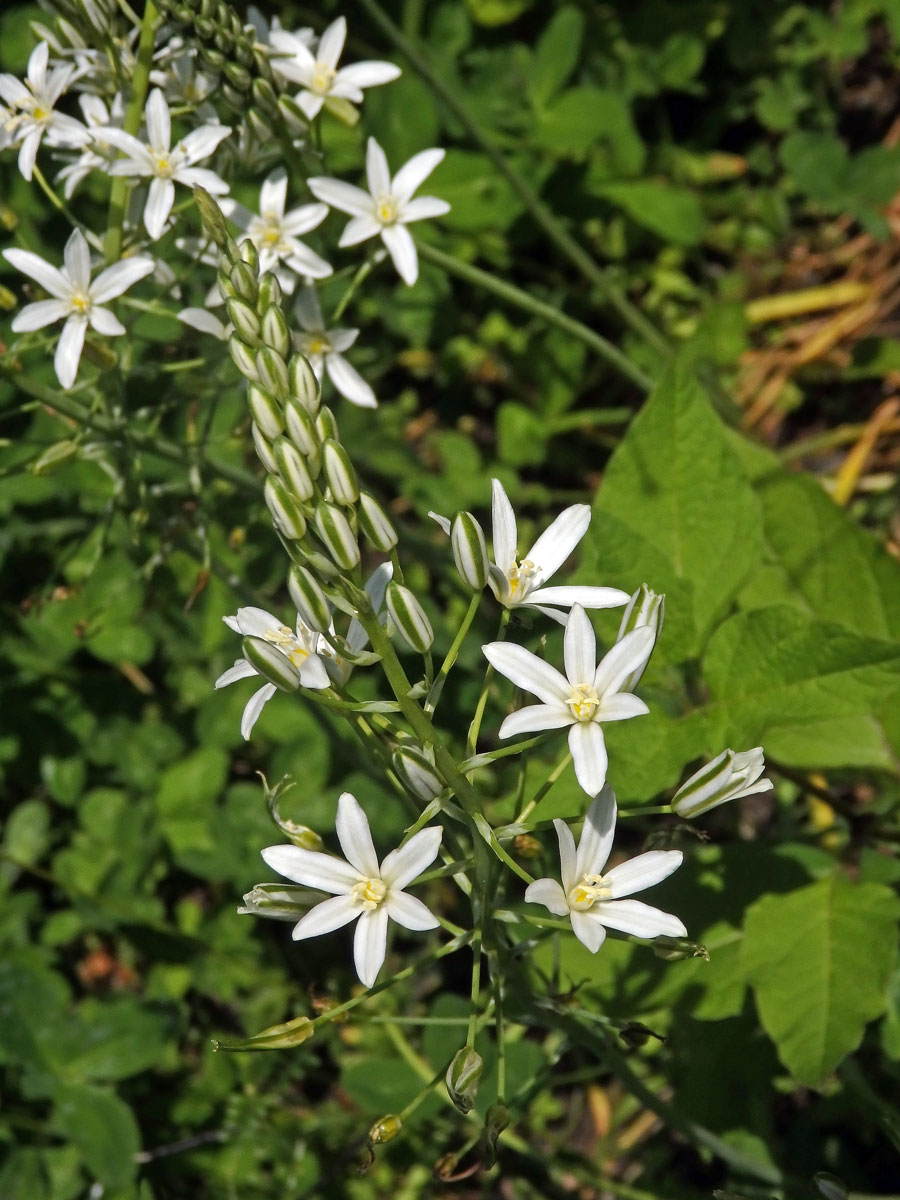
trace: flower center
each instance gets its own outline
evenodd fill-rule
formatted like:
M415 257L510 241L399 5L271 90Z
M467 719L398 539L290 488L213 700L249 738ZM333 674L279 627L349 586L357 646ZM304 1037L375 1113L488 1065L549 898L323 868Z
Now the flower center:
M387 893L387 885L379 878L362 878L353 888L351 893L354 899L367 911L374 911L383 901Z
M312 72L311 86L311 90L318 94L326 94L330 89L334 81L336 73L335 69L325 63L317 61Z
M586 723L592 721L600 704L600 697L595 689L589 684L579 684L571 688L567 704L576 720Z
M282 238L281 221L275 214L263 214L257 229L257 237L262 246L273 247L278 246Z
M376 204L376 218L383 224L387 225L395 222L397 215L397 206L396 202L392 196L386 196L379 199Z
M520 562L516 561L507 573L510 598L521 602L531 589L532 584L539 572L539 566L527 559Z
M49 120L52 114L52 110L41 106L40 104L36 102L32 109L31 115L33 120L37 122L44 122Z
M571 889L568 896L570 907L578 911L585 911L591 908L595 902L609 899L611 895L611 889L605 884L601 875L597 874L585 874Z
M280 649L295 667L299 668L309 656L309 653L299 642L291 630L286 626L282 625L274 629L267 630L263 635L264 639Z
M71 298L71 307L73 312L80 316L88 315L91 307L91 301L89 296L83 292L76 292Z
M154 167L156 174L159 178L172 178L173 170L169 155L153 151L151 147L151 151L154 162Z
M312 355L323 355L329 352L331 348L330 344L324 336L319 334L313 334L303 340L305 350Z

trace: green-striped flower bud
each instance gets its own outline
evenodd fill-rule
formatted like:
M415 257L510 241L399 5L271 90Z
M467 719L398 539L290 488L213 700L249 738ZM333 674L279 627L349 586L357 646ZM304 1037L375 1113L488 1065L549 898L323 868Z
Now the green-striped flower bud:
M264 312L271 306L280 306L283 299L283 290L275 274L268 270L260 276L258 283L258 309Z
M247 399L252 418L268 439L273 440L283 432L285 426L282 409L275 397L263 388L252 383L248 388Z
M226 307L228 315L234 326L236 332L245 342L255 346L259 340L260 328L260 323L254 308L244 300L235 296L227 298Z
M284 358L290 353L291 339L290 331L285 317L280 307L271 305L264 310L260 336L263 342Z
M360 492L357 512L359 528L374 548L384 553L389 553L397 544L399 539L395 528L381 505L368 493Z
M317 413L319 407L321 390L312 367L304 355L297 353L292 356L289 366L291 393L305 410L313 416Z
M289 381L287 367L283 358L276 351L265 345L256 354L256 365L258 377L263 386L281 400L286 400L290 394Z
M393 752L392 761L396 773L414 797L426 803L431 801L443 791L446 785L438 773L434 763L421 747L404 742Z
M223 67L223 72L229 83L241 93L245 93L249 91L252 81L252 77L249 71L238 63L231 61L227 61Z
M238 369L245 378L256 383L259 378L256 365L256 356L253 350L242 341L235 333L229 337L228 345L231 356Z
M291 598L302 621L312 630L323 633L328 631L331 621L331 610L324 592L310 571L305 567L295 564L291 567L288 579L288 587Z
M229 281L233 294L251 304L255 304L258 292L258 286L255 272L244 262L238 261L231 269L229 276ZM250 244L245 242L244 245Z
M483 1059L473 1048L463 1047L453 1058L446 1073L445 1080L450 1099L459 1111L464 1115L468 1114L474 1105L480 1080L483 1072Z
M338 503L347 507L353 507L360 494L355 470L344 447L338 441L328 438L323 441L322 450L322 464L326 479L334 500Z
M262 638L248 636L242 640L242 652L244 657L263 678L281 691L290 692L296 691L301 685L300 673L287 656L273 644Z
M304 112L290 96L283 94L278 97L277 104L278 109L292 135L296 136L301 135L308 129L308 120Z
M339 431L336 419L331 409L324 405L319 412L316 421L316 427L322 440L331 439L336 441L340 441Z
M326 550L336 565L342 569L349 570L359 564L360 554L356 537L343 511L335 505L328 502L323 502L317 507L314 519L316 530Z
M255 448L258 457L268 473L277 473L278 467L272 446L255 422L250 425Z
M300 919L319 898L319 894L295 885L274 883L270 884L263 883L256 885L243 896L243 905L237 910L239 914L247 914L279 920L290 920L295 922Z
M257 76L253 81L251 87L251 92L254 102L261 108L265 110L271 110L277 106L278 99L275 91L271 83L267 80Z
M642 677L663 625L665 608L665 594L657 594L644 583L632 596L624 611L616 641L620 641L626 634L642 627L651 627L654 635L653 642L644 663L633 671L622 683L619 690L623 692L632 692Z
M280 437L274 446L274 450L279 472L295 499L302 503L311 499L316 491L305 459L291 442L286 437Z
M278 531L291 540L299 540L304 536L307 526L306 519L298 503L291 495L282 480L274 475L269 475L266 480L264 490L265 501Z
M398 1136L402 1128L402 1121L398 1115L389 1114L380 1118L371 1127L368 1134L368 1144L372 1146L390 1141Z
M652 939L651 948L656 956L665 961L681 961L694 958L700 958L709 962L709 953L706 947L701 944L693 942L687 938L662 935Z
M240 244L240 252L242 260L248 266L255 276L258 276L259 264L259 254L255 245L249 238L245 238Z
M431 647L434 636L431 624L420 603L410 589L391 580L386 591L386 607L392 623L412 651L424 653Z
M461 511L454 516L451 528L451 547L457 571L465 584L474 591L481 591L486 586L488 571L488 561L485 537L480 525L471 512Z
M288 435L301 452L308 458L315 458L317 462L320 460L321 444L313 421L310 415L302 405L292 396L285 403L285 419Z
M700 815L728 801L749 795L771 790L774 786L770 780L759 778L765 768L763 751L760 746L745 752L737 752L727 749L689 778L678 790L672 800L671 807L681 817L690 818Z
M216 202L208 192L201 187L197 186L193 189L195 201L198 207L204 232L216 245L222 247L228 235L224 216Z

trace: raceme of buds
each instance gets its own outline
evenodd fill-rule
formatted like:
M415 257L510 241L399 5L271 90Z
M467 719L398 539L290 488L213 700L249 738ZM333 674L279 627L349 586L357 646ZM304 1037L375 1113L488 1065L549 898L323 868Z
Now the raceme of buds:
M275 473L279 470L274 455L273 448L255 422L250 425L255 448L259 458L268 473Z
M665 594L657 594L644 583L632 596L624 611L616 640L620 641L629 633L638 628L649 627L653 629L654 635L653 647L657 642L664 620ZM622 685L622 691L632 692L640 680L649 660L649 653L643 666L633 671Z
M772 781L759 779L765 766L762 747L757 747L745 752L737 752L727 749L689 778L678 790L672 800L671 807L679 816L687 818L695 817L731 800L744 796L773 789Z
M375 549L388 554L397 544L399 539L396 530L381 505L369 493L361 492L358 501L358 521L360 530Z
M386 608L393 624L410 649L423 653L430 649L434 636L431 624L420 603L410 589L391 580L386 592Z
M244 657L262 678L282 691L289 692L295 691L300 687L301 681L299 672L284 653L270 642L262 638L249 636L243 639L242 650Z
M333 498L336 502L347 507L352 507L360 495L356 474L346 450L338 441L329 436L322 443L322 464L326 479ZM325 412L330 410L323 409L320 418Z
M319 408L320 390L319 384L308 360L301 354L294 354L290 360L289 371L291 394L308 413L315 415Z
M307 527L306 519L298 503L289 492L282 480L270 474L265 481L264 494L266 503L277 529L288 539L299 540L303 538Z
M310 500L315 493L315 487L306 460L287 437L279 437L273 446L278 471L296 500L303 502Z
M270 441L274 441L284 430L284 419L281 407L272 395L263 388L255 384L251 384L248 388L247 397L248 405L253 419L259 427L261 431Z
M322 502L316 509L314 520L315 527L320 539L335 565L344 570L350 570L360 562L360 553L356 537L343 511L335 505L328 502Z
M395 750L392 757L393 766L398 776L416 798L425 802L431 801L443 791L446 785L438 773L435 765L422 749L405 742Z
M463 1047L454 1057L446 1073L445 1080L449 1095L453 1103L463 1115L469 1113L474 1105L480 1080L483 1072L483 1059L473 1048Z
M331 610L324 592L309 570L302 566L294 564L290 571L288 581L289 593L300 617L306 626L315 632L324 633L328 631L331 621Z
M457 570L464 583L474 591L481 591L486 585L488 573L488 562L485 538L480 525L471 513L460 511L454 517L450 533L452 553Z

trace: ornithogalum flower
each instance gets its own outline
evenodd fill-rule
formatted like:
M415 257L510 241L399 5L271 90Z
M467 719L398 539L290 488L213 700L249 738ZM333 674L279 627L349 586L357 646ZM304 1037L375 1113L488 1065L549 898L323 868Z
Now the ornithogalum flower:
M534 608L560 623L565 623L567 610L574 602L591 609L614 607L624 604L629 598L627 593L617 588L578 585L545 587L545 583L570 555L586 533L591 519L590 507L583 504L570 506L561 513L523 556L519 558L517 546L518 534L515 513L501 483L494 478L492 485L493 562L489 562L488 583L498 601L507 608L526 607ZM430 516L450 535L452 526L448 519L432 512Z
M343 353L355 344L360 330L338 328L326 329L317 295L311 286L298 292L294 310L304 332L294 336L295 346L307 357L319 382L326 373L337 391L355 405L370 408L377 406L377 400L372 389L344 357Z
M377 61L364 61L339 69L337 65L345 43L347 30L346 19L341 15L323 31L314 54L304 38L279 30L273 30L270 36L272 46L279 55L272 59L273 68L286 79L302 86L296 101L310 122L315 118L328 98L342 99L356 104L363 100L363 89L391 82L401 75L400 69L392 63Z
M120 335L127 332L119 320L103 305L123 293L133 284L154 270L153 260L143 255L125 259L106 269L92 282L90 253L86 240L78 229L69 238L64 251L64 266L60 271L34 253L18 249L4 250L3 255L14 267L40 284L54 298L27 305L15 318L11 327L16 333L36 330L61 320L66 321L55 353L54 366L58 379L64 388L70 388L75 380L88 325L104 336Z
M643 663L652 651L653 633L647 626L634 631L615 644L597 665L594 631L581 604L574 604L566 622L564 645L565 675L523 647L504 642L493 642L482 648L491 665L518 686L536 695L543 703L522 708L506 717L498 732L501 739L522 733L569 727L568 741L578 782L590 796L598 794L606 779L607 755L601 722L622 720L648 713L647 705L633 694L620 691L623 682Z
M150 93L145 112L147 139L146 143L120 129L108 128L95 131L95 136L122 151L128 157L110 164L110 175L146 177L151 180L143 216L145 228L151 239L156 240L162 235L174 201L176 182L192 188L198 185L215 195L225 194L229 187L214 171L195 166L210 156L216 148L231 132L230 127L214 124L200 126L172 147L171 142L171 119L168 105L161 89L155 89Z
M553 820L559 843L562 884L551 878L538 879L526 889L525 900L542 904L553 914L570 918L574 934L594 954L605 940L607 927L643 938L653 938L661 936L684 937L688 931L678 918L646 904L625 898L663 881L682 864L683 854L679 851L649 851L621 864L603 874L613 843L616 817L616 799L608 784L590 805L577 849L571 830L561 819Z
M78 121L56 111L55 106L76 73L77 68L70 64L58 66L48 73L49 45L43 40L33 51L30 57L24 82L10 74L0 74L0 98L7 107L0 111L0 145L15 144L19 146L18 166L23 178L31 180L38 149L45 134L52 138L54 145L79 146L90 140L88 130Z
M310 189L319 200L352 216L338 241L341 247L354 245L376 236L381 237L401 278L409 285L415 284L418 276L418 258L414 240L406 227L408 223L446 214L451 207L444 201L430 196L413 198L413 194L444 158L445 150L436 148L419 152L403 166L392 179L384 152L374 138L368 139L366 164L368 192L339 180L325 177L315 177L308 180Z
M300 235L315 229L327 217L328 205L321 203L304 205L285 212L288 181L286 172L279 167L263 182L260 193L259 214L252 213L232 199L226 198L221 203L222 212L243 230L259 252L259 272L275 271L285 290L292 291L296 281L293 275L279 269L282 264L298 275L318 279L326 277L332 273L332 266L298 239Z
M293 927L295 941L332 932L358 919L354 940L354 961L359 980L368 988L374 984L385 957L388 919L416 932L435 928L440 924L423 903L403 890L435 860L443 833L439 827L424 828L378 863L366 815L352 793L340 795L336 824L337 836L347 860L292 845L277 845L263 850L262 857L274 871L295 882L333 895L315 906Z
M324 665L316 650L318 635L306 627L298 616L294 632L275 616L259 608L250 606L239 609L236 615L222 618L228 627L244 637L260 638L280 651L299 673L301 686L317 690L329 687L330 681ZM264 705L278 690L274 684L267 682L251 696L244 710L241 725L242 737L248 739ZM215 681L216 689L260 673L244 658L240 658Z
M731 800L750 795L772 790L774 786L770 780L760 778L765 766L762 746L743 752L737 752L727 749L699 770L681 785L672 800L671 806L679 816L690 818L700 815Z

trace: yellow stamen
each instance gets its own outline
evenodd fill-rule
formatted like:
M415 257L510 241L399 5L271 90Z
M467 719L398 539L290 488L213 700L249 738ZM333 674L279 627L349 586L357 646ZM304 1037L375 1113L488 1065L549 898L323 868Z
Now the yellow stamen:
M390 196L381 198L376 205L376 215L378 220L385 225L393 223L396 219L397 215L397 208L395 200Z
M374 911L383 901L387 893L387 886L380 878L363 878L352 889L352 896L367 911Z
M330 89L335 77L336 72L333 68L326 64L321 62L316 62L313 70L310 90L317 94L326 94Z
M595 902L609 899L611 895L611 889L605 884L601 875L597 874L587 874L574 885L569 894L569 899L571 907L579 911L585 911L591 908Z
M595 689L591 685L581 684L572 687L567 703L573 715L578 721L587 723L593 720L600 703L600 697Z

